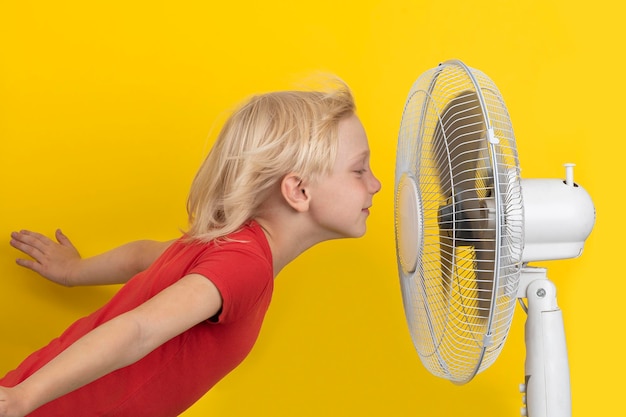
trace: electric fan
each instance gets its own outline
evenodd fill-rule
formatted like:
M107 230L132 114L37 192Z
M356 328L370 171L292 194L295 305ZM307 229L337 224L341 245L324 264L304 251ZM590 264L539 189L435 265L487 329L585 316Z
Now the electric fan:
M556 289L543 268L529 267L528 262L579 257L595 221L595 208L587 192L573 181L573 164L566 164L566 179L521 179L515 139L508 112L498 89L485 74L457 60L450 60L422 74L411 88L403 113L398 142L395 183L395 224L396 250L404 307L413 343L422 362L430 372L458 384L466 383L493 363L502 349L512 322L515 305L519 301L527 315L525 330L526 348L525 381L519 388L524 392L522 414L534 417L563 417L572 415L568 360L561 312L556 303Z

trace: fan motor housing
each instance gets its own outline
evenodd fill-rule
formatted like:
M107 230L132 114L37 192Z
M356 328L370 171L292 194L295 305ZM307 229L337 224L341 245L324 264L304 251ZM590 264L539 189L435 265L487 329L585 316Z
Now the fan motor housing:
M558 179L522 179L521 184L524 203L524 249L521 261L526 262L575 258L581 255L585 241L591 232L595 222L595 207L589 194L582 187L575 183L569 184L565 181Z

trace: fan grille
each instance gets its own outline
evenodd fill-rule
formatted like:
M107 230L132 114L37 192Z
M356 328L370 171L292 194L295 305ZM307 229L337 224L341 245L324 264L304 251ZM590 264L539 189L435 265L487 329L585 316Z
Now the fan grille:
M460 384L467 382L494 362L504 344L514 311L523 247L523 216L518 159L510 118L497 88L486 75L457 61L450 61L423 74L413 85L406 103L399 135L396 174L396 246L405 312L415 347L424 365L434 374ZM406 207L417 207L411 213Z

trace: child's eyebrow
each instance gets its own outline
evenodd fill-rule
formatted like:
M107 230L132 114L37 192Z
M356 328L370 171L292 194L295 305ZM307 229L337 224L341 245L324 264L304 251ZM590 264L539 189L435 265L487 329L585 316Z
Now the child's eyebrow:
M356 160L360 160L364 158L366 158L370 156L370 150L368 149L366 149L354 155L351 159Z

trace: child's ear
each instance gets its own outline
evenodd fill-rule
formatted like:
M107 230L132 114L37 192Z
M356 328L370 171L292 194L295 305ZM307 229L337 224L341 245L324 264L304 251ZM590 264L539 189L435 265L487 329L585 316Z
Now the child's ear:
M288 204L295 210L299 212L308 211L310 199L301 177L295 173L290 173L284 177L281 183L281 193Z

